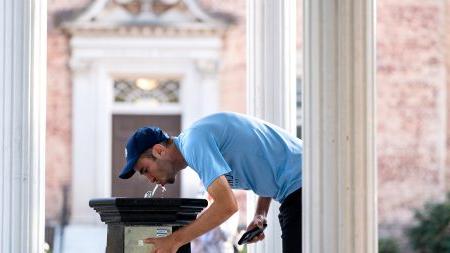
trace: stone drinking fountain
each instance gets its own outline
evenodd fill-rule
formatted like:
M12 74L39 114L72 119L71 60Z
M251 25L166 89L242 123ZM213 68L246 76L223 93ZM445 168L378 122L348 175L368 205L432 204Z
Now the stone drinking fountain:
M203 199L175 198L103 198L103 199L91 199L88 205L98 212L102 221L107 224L107 240L106 253L149 253L153 247L152 245L143 243L144 239L150 237L163 237L168 235L185 225L195 220L197 216L207 205L207 201ZM177 252L182 253L190 253L190 242L180 248Z

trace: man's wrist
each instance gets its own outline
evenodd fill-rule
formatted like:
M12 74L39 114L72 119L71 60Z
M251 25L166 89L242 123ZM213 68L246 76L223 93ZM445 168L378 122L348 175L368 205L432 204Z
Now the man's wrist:
M175 245L177 245L179 247L183 246L186 243L183 240L181 231L179 230L171 234L172 239Z
M254 216L254 218L260 217L258 218L264 218L264 220L267 216L267 212L263 211L259 211L261 212L256 212Z
M264 218L264 219L268 216L264 213L259 213L261 214L255 214L254 218L255 217L256 218Z
M259 226L263 226L263 223L264 225L267 221L266 219L266 215L262 214L255 214L254 219L255 224L257 224Z

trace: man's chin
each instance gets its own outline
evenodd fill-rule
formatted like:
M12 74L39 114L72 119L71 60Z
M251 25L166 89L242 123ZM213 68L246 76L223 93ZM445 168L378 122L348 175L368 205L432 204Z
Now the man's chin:
M157 184L161 184L159 185L164 186L168 184L174 184L175 180L176 179L170 179L165 182L157 182Z

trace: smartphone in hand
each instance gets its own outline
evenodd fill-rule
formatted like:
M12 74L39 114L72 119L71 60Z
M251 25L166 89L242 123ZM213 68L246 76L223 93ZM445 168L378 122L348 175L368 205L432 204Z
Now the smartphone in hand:
M239 245L246 244L252 240L257 236L261 234L267 226L267 224L263 224L263 228L261 228L257 226L250 230L244 233L238 242Z

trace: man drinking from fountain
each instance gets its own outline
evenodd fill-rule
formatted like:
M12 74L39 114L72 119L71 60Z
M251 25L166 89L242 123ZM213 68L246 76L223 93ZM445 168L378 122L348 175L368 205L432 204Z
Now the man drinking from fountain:
M223 223L238 210L237 202L231 189L253 190L259 197L254 217L248 226L246 231L251 231L246 238L242 238L242 243L253 243L264 239L263 230L266 224L266 216L272 199L281 203L279 218L282 231L283 253L301 252L301 189L303 144L301 140L278 127L262 120L237 113L217 113L201 119L177 136L170 137L162 130L156 127L144 127L137 130L129 139L126 146L126 164L119 177L125 179L129 178L136 172L148 178L150 182L164 185L174 183L175 177L180 171L188 166L197 173L214 202L195 221L166 237L145 239L145 243L153 244L155 253L175 253L179 247Z

